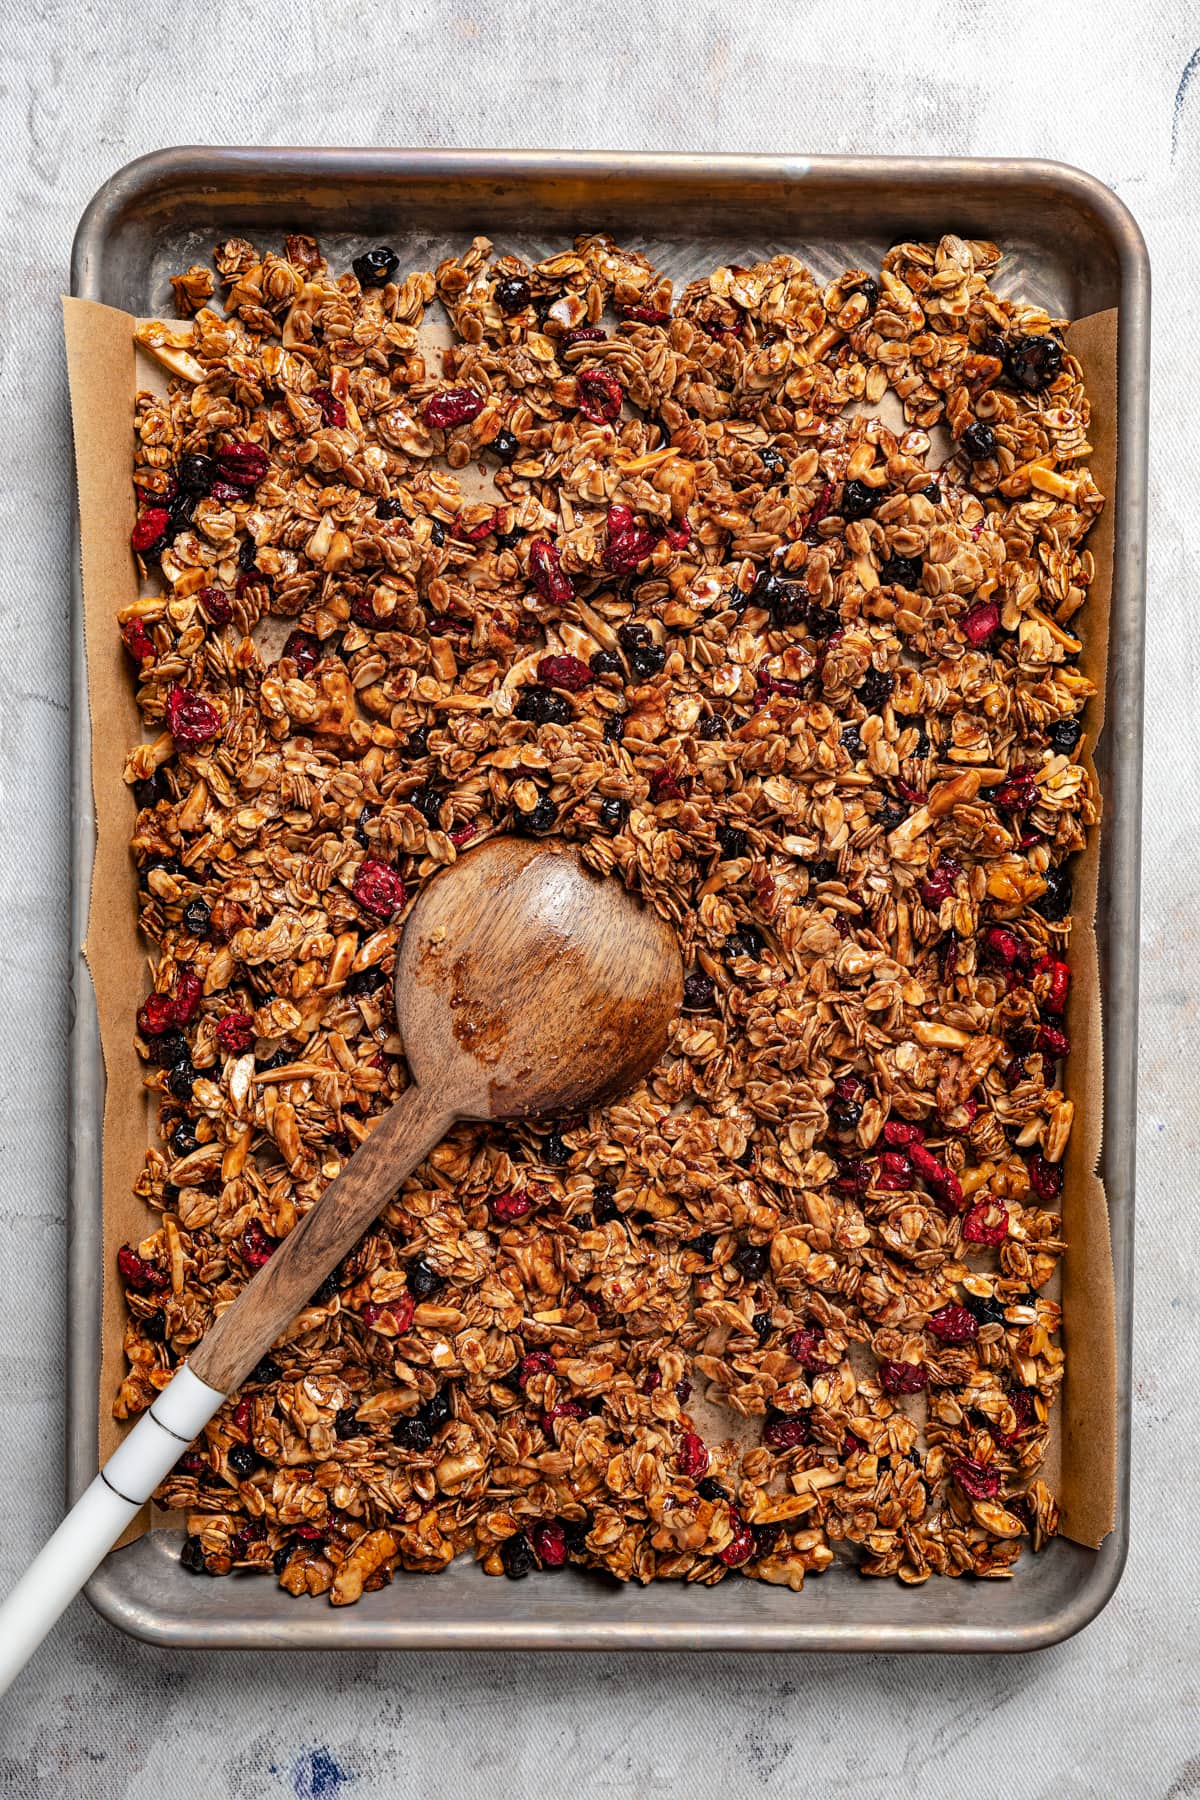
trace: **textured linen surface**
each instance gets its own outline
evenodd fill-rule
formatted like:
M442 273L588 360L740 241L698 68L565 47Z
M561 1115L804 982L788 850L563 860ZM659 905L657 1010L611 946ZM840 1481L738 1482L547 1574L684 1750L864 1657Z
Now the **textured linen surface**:
M0 1795L145 1800L373 1800L373 1796L792 1796L1164 1800L1200 1794L1194 1541L1197 1285L1193 1190L1200 1092L1197 843L1200 832L1196 502L1196 278L1200 200L1200 9L1195 4L1021 8L925 0L741 0L497 6L485 0L427 0L420 6L211 2L203 8L0 1L0 261L5 539L0 564L0 918L0 1118L7 1180L0 1194L0 1583L6 1588L56 1521L61 1500L64 1283L69 436L58 305L77 217L98 184L127 160L171 141L1028 155L1076 162L1109 183L1134 211L1150 243L1155 282L1133 1536L1130 1564L1113 1603L1080 1639L1032 1658L914 1659L227 1655L208 1660L127 1641L77 1601L0 1712Z

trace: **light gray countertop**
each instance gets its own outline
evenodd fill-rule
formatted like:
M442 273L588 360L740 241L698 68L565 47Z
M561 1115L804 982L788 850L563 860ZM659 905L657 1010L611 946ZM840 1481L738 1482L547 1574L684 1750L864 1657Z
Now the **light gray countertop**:
M1196 275L1200 205L1200 8L1196 4L1003 9L987 0L856 1L684 0L531 6L428 0L419 8L281 4L176 7L2 1L0 324L6 528L0 558L0 917L0 1119L7 1179L0 1194L0 1382L8 1448L0 1453L0 1585L6 1588L55 1523L61 1502L64 1279L69 437L58 309L74 226L94 188L128 159L173 141L1034 155L1077 163L1112 185L1149 239L1156 291L1152 449L1132 1556L1116 1599L1080 1639L1036 1656L1003 1660L231 1655L210 1661L125 1640L78 1601L0 1712L0 1795L149 1800L364 1800L376 1796L501 1800L520 1795L771 1796L1168 1800L1200 1794L1196 1557L1184 1524L1195 1496L1197 1426L1197 1206L1188 1174L1200 1147L1200 895L1195 874L1200 823L1200 547L1183 514L1197 511Z

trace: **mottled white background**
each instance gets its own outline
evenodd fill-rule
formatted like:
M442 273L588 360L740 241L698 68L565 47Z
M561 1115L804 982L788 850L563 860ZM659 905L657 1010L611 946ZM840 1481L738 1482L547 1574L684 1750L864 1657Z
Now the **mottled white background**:
M0 546L0 1384L0 1578L5 1586L57 1519L62 1483L68 578L68 427L58 308L77 216L99 183L130 158L173 141L1033 155L1079 163L1116 189L1138 218L1151 246L1155 291L1133 1552L1116 1600L1078 1640L1033 1658L866 1660L243 1655L205 1659L145 1648L116 1634L79 1601L0 1712L0 1795L183 1800L507 1799L527 1795L918 1797L922 1800L1181 1800L1200 1793L1196 1624L1197 1150L1200 1087L1197 850L1200 822L1196 288L1200 183L1200 8L1195 3L1002 6L989 0L719 0L426 1L412 8L334 0L135 5L129 0L0 0L0 324L4 533Z

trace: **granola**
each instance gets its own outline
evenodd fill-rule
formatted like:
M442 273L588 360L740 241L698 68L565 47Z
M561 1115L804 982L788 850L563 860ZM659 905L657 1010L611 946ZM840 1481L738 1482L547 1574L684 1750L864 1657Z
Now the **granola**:
M271 1568L284 1588L349 1604L402 1569L436 1571L467 1550L493 1575L583 1563L625 1580L721 1581L730 1570L795 1589L840 1556L872 1575L1003 1575L1056 1530L1056 1502L1039 1474L1063 1364L1051 1284L1063 1246L1057 1207L1072 1110L1061 1088L1073 855L1099 812L1093 779L1078 759L1086 681L1074 627L1095 570L1084 540L1103 503L1088 471L1088 398L1056 319L991 291L999 250L986 242L907 243L823 288L791 257L715 270L680 293L643 257L596 235L531 266L480 239L435 270L407 273L382 246L335 275L312 238L289 236L280 255L234 239L172 281L182 324L138 328L168 387L136 398L136 549L151 590L120 613L149 738L129 753L143 928L160 952L137 1038L160 1123L137 1189L162 1222L120 1257L130 1307L118 1418L138 1415L406 1084L389 983L405 904L462 849L498 831L558 832L675 923L689 974L684 1008L663 1061L633 1093L584 1117L452 1131L163 1483L161 1503L188 1511L187 1569Z

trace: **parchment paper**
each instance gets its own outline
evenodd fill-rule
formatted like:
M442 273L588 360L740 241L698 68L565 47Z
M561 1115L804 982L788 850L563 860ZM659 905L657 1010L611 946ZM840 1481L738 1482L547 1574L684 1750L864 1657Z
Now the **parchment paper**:
M65 299L64 318L76 455L97 843L85 955L94 982L106 1076L103 1145L103 1245L98 1461L109 1457L126 1429L112 1419L112 1400L125 1373L123 1342L125 1304L116 1266L116 1249L157 1229L158 1215L132 1195L154 1124L133 1042L136 1009L148 985L148 953L137 929L137 884L128 845L137 809L121 774L127 749L144 735L115 614L137 594L137 574L128 543L135 511L130 479L133 396L139 384L131 315L90 302ZM1073 1046L1065 1089L1077 1108L1067 1159L1063 1206L1068 1252L1062 1262L1067 1377L1044 1474L1061 1501L1063 1534L1095 1548L1113 1527L1116 1490L1116 1350L1113 1278L1106 1199L1098 1171L1103 1103L1100 973L1094 928L1101 829L1096 828L1074 868L1074 927L1071 942L1072 983L1066 1023ZM1109 503L1089 539L1097 570L1089 600L1073 623L1085 642L1080 664L1099 689L1086 714L1088 764L1102 725L1111 596L1115 497L1117 316L1114 309L1076 322L1066 338L1083 365L1092 406L1093 473ZM122 1541L141 1534L149 1522L147 1508Z

